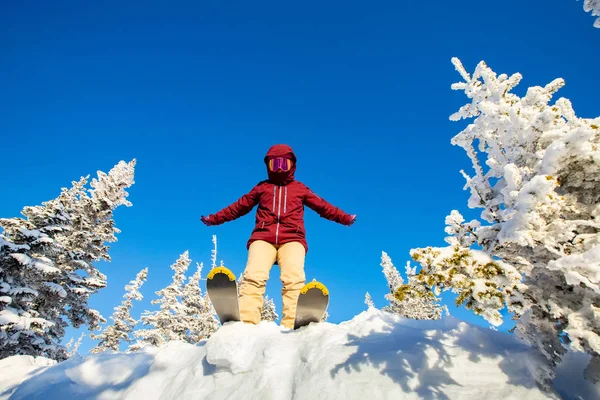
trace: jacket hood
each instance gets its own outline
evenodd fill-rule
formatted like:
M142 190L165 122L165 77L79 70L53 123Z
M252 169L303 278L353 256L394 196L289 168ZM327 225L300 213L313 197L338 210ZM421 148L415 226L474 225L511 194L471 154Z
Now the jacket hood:
M284 185L289 183L293 181L296 169L296 156L290 146L283 144L277 144L269 148L269 149L264 158L264 161L267 168L268 177L270 182L280 185ZM268 159L273 157L289 157L293 162L291 170L286 172L271 172L268 168Z

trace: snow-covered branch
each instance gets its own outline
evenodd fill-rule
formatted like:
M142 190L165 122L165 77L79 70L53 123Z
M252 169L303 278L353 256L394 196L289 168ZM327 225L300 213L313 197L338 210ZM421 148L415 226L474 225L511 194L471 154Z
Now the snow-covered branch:
M600 28L600 0L584 0L583 5L584 11L587 12L591 12L591 15L597 17L594 23L594 27L599 28Z

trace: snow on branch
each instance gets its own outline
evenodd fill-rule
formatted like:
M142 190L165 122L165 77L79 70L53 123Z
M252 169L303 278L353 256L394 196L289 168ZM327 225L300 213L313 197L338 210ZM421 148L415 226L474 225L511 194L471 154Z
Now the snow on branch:
M600 0L584 0L583 7L585 12L591 12L591 15L597 17L594 23L594 27L599 28L600 28Z
M128 194L125 190L134 184L134 170L136 163L135 159L129 162L121 161L110 170L108 174L98 170L98 179L93 179L91 183L92 190L90 190L93 199L105 202L112 210L121 205L129 206L133 205L127 200Z

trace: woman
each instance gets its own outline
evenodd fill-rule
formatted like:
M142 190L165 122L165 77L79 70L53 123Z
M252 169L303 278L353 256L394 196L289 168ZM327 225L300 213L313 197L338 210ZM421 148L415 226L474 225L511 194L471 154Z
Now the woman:
M322 217L350 227L355 221L357 216L348 214L317 196L304 184L294 179L296 168L296 157L290 146L279 144L271 147L264 158L268 174L268 180L260 182L250 191L233 204L212 215L201 217L202 222L208 226L217 225L236 219L247 214L257 205L256 223L248 243L248 259L241 283L239 302L241 320L248 323L258 324L260 321L263 298L270 269L276 262L279 266L282 285L282 326L292 329L294 324L296 305L300 290L305 283L304 262L308 247L305 237L304 218L304 209L305 205L317 212Z

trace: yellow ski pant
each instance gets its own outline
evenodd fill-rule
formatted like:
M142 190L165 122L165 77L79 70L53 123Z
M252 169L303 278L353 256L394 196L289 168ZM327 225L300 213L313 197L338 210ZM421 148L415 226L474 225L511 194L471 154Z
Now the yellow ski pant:
M276 260L280 268L280 277L282 284L282 314L281 325L287 328L293 328L297 301L301 289L305 283L304 263L305 259L305 248L300 242L289 242L277 247L265 241L258 240L251 243L248 252L248 259L240 287L239 307L241 320L248 323L256 324L260 323L263 298L270 271Z

